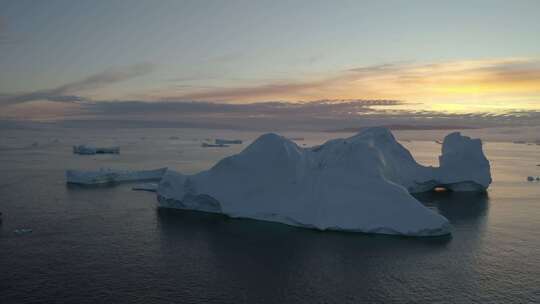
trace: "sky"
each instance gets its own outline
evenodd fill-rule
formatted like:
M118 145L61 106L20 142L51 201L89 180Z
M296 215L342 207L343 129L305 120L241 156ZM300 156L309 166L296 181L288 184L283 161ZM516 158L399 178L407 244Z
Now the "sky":
M457 0L453 1L216 1L52 1L0 0L0 119L69 119L89 115L96 117L123 117L141 109L140 103L157 117L161 114L170 116L171 103L209 103L217 105L239 104L254 110L257 103L282 102L281 106L291 110L298 103L318 103L330 99L332 104L362 100L353 107L363 109L346 115L418 113L425 116L450 115L507 115L511 113L534 116L540 109L540 1ZM396 102L368 105L363 100L395 100ZM123 111L107 112L122 107Z

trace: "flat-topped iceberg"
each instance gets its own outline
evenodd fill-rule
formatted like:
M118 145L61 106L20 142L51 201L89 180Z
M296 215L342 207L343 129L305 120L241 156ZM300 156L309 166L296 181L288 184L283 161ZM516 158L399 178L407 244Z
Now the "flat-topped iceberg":
M92 185L116 183L122 182L145 181L155 180L158 181L162 178L167 170L167 168L159 168L161 169L136 171L108 169L101 169L96 171L74 170L66 170L66 180L68 184Z
M237 144L242 144L242 140L236 139L231 140L227 139L215 139L215 144L220 145L220 144L224 145Z
M201 145L201 147L209 148L212 147L229 147L229 145L221 144L211 144L204 142Z
M120 152L120 148L116 146L110 147L96 147L84 145L76 145L78 146L73 146L73 153L76 154L86 155L101 154L119 154Z
M450 234L450 226L447 219L421 204L409 193L429 190L440 185L456 191L466 190L485 191L491 181L488 161L483 155L480 141L452 133L445 138L442 148L441 164L439 168L421 166L415 161L410 153L396 141L390 131L384 128L370 128L349 138L331 140L320 146L303 149L287 138L274 134L264 134L238 154L223 159L209 170L192 175L186 175L168 170L160 183L158 189L159 206L221 213L234 217L258 219L323 230L340 230L413 236L432 236Z
M134 185L132 188L132 190L137 191L144 191L153 192L157 192L158 184L156 183L146 183L142 184Z

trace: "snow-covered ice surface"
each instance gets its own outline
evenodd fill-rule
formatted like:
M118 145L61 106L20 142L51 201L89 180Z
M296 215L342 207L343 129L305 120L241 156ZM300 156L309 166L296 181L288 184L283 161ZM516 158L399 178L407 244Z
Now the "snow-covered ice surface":
M121 170L109 169L101 169L97 171L73 170L66 170L66 182L72 184L91 185L112 183L137 181L154 180L160 180L167 170L167 168L163 168L152 170L135 171Z
M430 190L436 186L443 186L455 191L485 191L491 182L489 163L483 154L480 140L474 140L454 132L446 137L443 144L439 168L420 166L406 149L398 143L388 129L371 127L347 139L333 139L317 147L303 148L286 138L275 134L264 134L238 154L224 158L209 170L192 175L186 175L168 170L158 186L158 200L161 207L188 209L227 214L232 217L240 217L285 223L291 225L326 230L341 230L371 233L394 234L412 236L427 236L450 234L450 226L447 219L422 205L408 193Z

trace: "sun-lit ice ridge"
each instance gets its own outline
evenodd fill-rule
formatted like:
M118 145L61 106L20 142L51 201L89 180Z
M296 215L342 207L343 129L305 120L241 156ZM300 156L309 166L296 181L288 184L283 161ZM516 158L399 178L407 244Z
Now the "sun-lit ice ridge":
M450 226L447 219L422 205L409 193L427 190L437 186L446 186L453 190L485 190L490 182L489 164L483 155L480 142L453 132L445 138L440 168L420 166L406 148L398 143L389 130L382 128L369 128L349 138L331 140L319 146L307 148L299 147L292 141L276 134L264 134L238 154L223 159L210 169L193 175L186 175L168 170L158 186L158 200L161 207L188 209L227 214L232 217L250 218L324 230L343 230L360 232L420 236L444 235L450 233ZM473 187L453 187L461 183L476 185ZM457 166L461 160L464 166Z

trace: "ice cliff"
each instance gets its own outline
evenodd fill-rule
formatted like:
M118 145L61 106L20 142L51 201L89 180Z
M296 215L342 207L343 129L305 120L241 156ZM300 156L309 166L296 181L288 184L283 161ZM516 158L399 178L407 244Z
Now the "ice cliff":
M292 141L276 134L264 134L238 154L223 159L209 170L192 175L186 175L168 170L158 186L158 203L163 207L189 209L227 214L232 217L250 218L324 230L338 230L416 236L444 235L450 233L450 226L447 219L421 204L409 193L427 191L441 185L453 191L485 191L491 181L489 163L483 154L480 140L468 138L457 133L449 134L444 140L439 168L418 165L407 149L398 143L389 130L382 128L369 128L349 138L331 140L319 146L307 148L299 147Z

